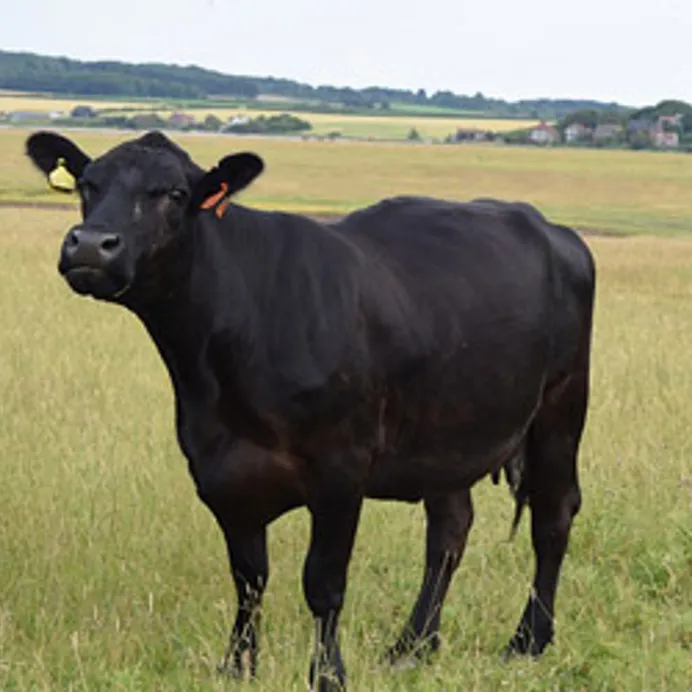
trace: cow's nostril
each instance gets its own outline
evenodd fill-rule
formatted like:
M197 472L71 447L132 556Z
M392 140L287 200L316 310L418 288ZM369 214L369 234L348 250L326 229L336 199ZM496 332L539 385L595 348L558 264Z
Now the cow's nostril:
M121 240L120 236L116 235L108 235L102 239L100 248L108 252L112 252L116 250L121 244Z
M76 231L72 231L68 233L67 238L67 245L71 246L75 246L78 245L79 241L79 237L77 232Z

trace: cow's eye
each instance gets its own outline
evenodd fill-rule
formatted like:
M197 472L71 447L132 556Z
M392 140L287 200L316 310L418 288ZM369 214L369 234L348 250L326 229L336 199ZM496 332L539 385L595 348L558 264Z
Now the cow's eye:
M166 197L171 200L178 202L184 199L186 195L184 190L177 188L159 188L157 189L153 189L148 192L149 197L153 199L160 199Z
M186 192L183 190L178 188L174 188L167 191L168 197L175 202L179 202L183 201L186 197Z

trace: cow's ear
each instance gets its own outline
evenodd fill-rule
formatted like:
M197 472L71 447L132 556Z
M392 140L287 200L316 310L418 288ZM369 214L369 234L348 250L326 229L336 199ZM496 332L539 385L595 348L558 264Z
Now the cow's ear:
M46 176L51 187L62 192L72 192L76 187L76 180L80 178L84 169L91 159L76 145L70 140L53 132L42 131L32 134L26 141L26 153L32 161Z
M243 152L225 157L213 168L206 173L194 186L191 202L192 209L209 208L216 206L218 202L246 188L264 170L264 162L260 157L252 153Z

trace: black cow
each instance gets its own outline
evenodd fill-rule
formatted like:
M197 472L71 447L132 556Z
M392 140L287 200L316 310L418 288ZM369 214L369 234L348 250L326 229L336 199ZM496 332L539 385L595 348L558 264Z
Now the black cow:
M555 591L572 521L580 505L577 454L587 409L595 273L591 254L576 232L548 222L532 206L488 200L460 203L400 196L354 212L335 224L322 224L300 215L253 210L227 201L262 172L263 160L250 152L228 156L206 173L163 134L154 132L119 145L94 161L59 134L39 132L27 139L28 155L45 174L69 172L78 182L83 220L66 233L58 269L75 292L124 305L142 320L168 368L175 393L177 434L199 494L224 531L239 603L225 664L232 672L242 673L246 651L255 672L259 610L268 575L266 525L292 508L306 505L311 515L311 538L303 575L304 593L316 621L317 641L310 668L311 686L322 691L340 688L345 677L337 633L352 546L364 497L424 503L427 519L426 564L421 591L406 625L389 654L392 661L437 647L441 608L472 523L471 486L504 468L516 489L517 519L525 502L530 506L536 570L532 592L507 652L538 655L552 639Z

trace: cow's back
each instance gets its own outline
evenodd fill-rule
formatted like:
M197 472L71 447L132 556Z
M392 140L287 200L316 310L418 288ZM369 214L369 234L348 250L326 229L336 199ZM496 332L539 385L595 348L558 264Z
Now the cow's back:
M405 319L416 327L422 348L450 350L456 342L471 342L481 334L487 346L493 340L505 340L507 334L532 334L532 339L549 328L554 279L550 245L535 221L520 210L504 205L447 202L425 198L401 197L384 201L346 217L336 228L361 247L369 261L364 268L364 283L373 282L369 297L376 303L393 290L405 295L408 309Z
M591 252L582 238L571 228L548 221L533 205L518 202L508 203L490 199L478 199L473 204L495 209L510 215L514 224L523 225L541 239L548 253L546 258L551 270L552 280L552 312L551 323L553 346L552 350L554 374L558 377L564 369L569 369L579 353L588 350L590 338L595 285L595 265Z
M593 297L594 267L589 250L578 234L566 227L550 223L531 205L483 199L465 203L451 202L421 197L398 197L386 200L345 217L335 228L356 242L373 263L368 270L375 279L374 293L383 293L390 275L407 297L411 309L409 317L436 339L446 341L464 333L483 332L487 338L493 331L493 324L500 326L503 334L532 335L529 341L542 336L552 341L554 349L570 352L569 342L577 339L585 322L589 322Z

